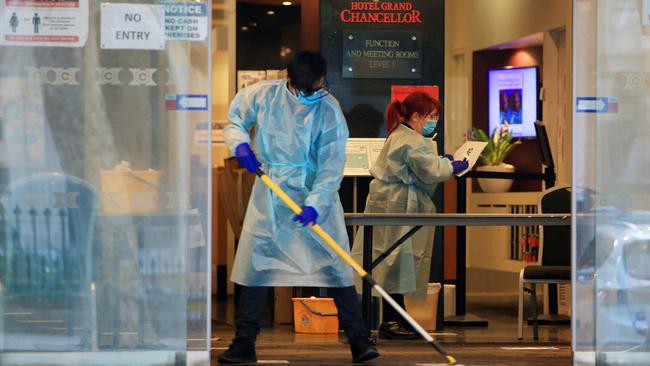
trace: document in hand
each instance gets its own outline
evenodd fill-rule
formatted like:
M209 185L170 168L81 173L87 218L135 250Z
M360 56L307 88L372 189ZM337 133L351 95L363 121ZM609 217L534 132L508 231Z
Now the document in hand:
M469 168L457 174L455 176L461 176L468 172L474 166L478 159L481 153L488 143L481 141L466 141L453 155L455 160L462 160L466 158L469 164Z

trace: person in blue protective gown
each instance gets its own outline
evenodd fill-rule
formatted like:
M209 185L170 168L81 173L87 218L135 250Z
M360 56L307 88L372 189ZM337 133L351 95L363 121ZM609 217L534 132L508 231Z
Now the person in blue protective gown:
M342 179L348 133L347 125L338 102L329 92L325 78L327 66L324 57L316 52L300 51L287 65L287 80L263 81L247 87L239 92L231 103L229 114L230 123L224 130L226 143L241 165L253 173L261 166L271 179L303 208L297 216L258 178L254 185L247 210L230 280L241 286L235 337L228 350L219 356L219 363L245 363L256 362L255 342L260 330L259 320L264 308L269 289L274 286L327 287L337 306L340 322L350 342L353 362L364 362L380 355L370 341L361 314L361 308L353 283L352 269L310 229L304 226L318 223L349 253L349 244L338 190ZM252 141L249 134L254 126L255 130Z
M442 108L441 102L422 92L412 92L402 102L394 101L388 106L386 114L389 135L376 161L370 170L372 177L364 213L415 214L436 213L432 197L437 185L449 179L453 175L468 168L467 160L454 160L451 155L439 156L435 141L427 137L434 133ZM404 308L404 296L425 297L429 277L435 230L434 226L425 226L408 239L373 270L373 278ZM391 339L416 339L420 337L385 300L383 306L382 323L379 328L379 337ZM373 260L383 253L412 228L407 226L374 226L373 231ZM359 262L363 260L364 231L362 226L357 232L352 250L353 258Z

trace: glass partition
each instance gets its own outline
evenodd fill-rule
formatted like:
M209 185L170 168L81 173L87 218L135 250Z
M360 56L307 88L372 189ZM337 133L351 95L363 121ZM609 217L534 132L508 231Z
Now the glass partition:
M210 25L211 1L178 1L1 0L0 9L0 232L0 365L40 365L47 356L48 365L162 365L209 364L210 339L209 313L210 229Z
M576 365L650 365L650 172L648 163L650 159L650 105L649 101L650 75L650 9L648 0L575 0L574 5L574 163L574 281L573 325L575 358Z

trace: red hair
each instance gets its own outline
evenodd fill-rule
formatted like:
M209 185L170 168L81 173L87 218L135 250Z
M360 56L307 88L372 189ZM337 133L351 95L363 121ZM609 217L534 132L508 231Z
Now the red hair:
M398 126L401 121L409 121L412 115L416 112L423 116L428 116L432 111L437 111L438 115L442 115L443 106L439 101L428 94L424 92L413 92L406 97L402 103L398 100L393 100L386 109L387 129L387 134L390 135Z

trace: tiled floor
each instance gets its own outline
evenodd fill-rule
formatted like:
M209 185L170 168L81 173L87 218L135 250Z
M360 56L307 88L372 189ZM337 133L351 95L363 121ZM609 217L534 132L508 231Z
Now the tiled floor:
M516 305L491 305L469 304L468 311L489 321L489 326L485 328L446 327L442 333L434 335L447 351L457 359L459 364L470 365L571 365L571 332L569 326L548 326L540 327L540 342L532 342L532 328L525 327L524 341L518 342L516 338ZM258 340L257 346L258 358L261 363L300 365L338 365L351 363L351 357L344 335L325 335L295 334L291 325L272 325L268 321ZM374 365L421 365L444 364L445 360L423 341L397 341L379 340L378 345L381 357L370 363ZM216 364L217 355L227 347L233 334L232 319L232 305L220 303L215 310L219 317L213 323L213 364Z

